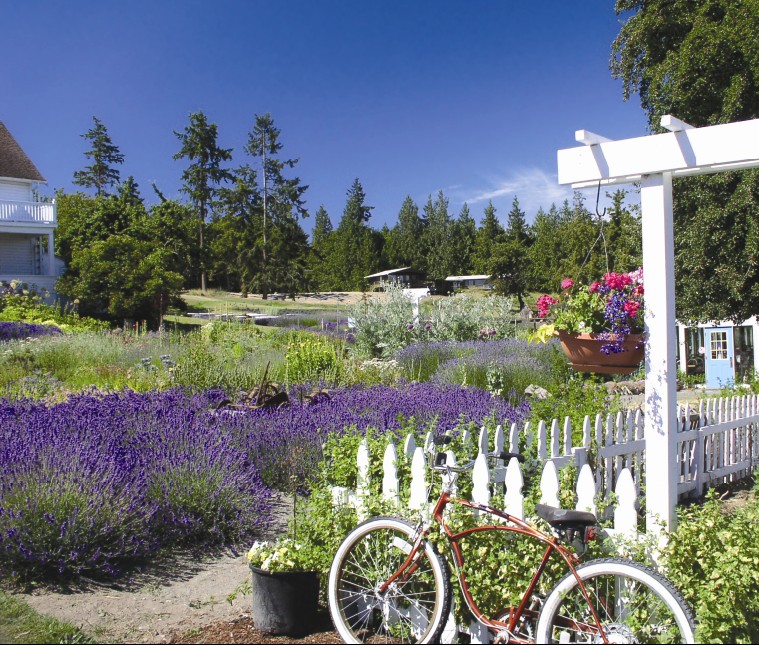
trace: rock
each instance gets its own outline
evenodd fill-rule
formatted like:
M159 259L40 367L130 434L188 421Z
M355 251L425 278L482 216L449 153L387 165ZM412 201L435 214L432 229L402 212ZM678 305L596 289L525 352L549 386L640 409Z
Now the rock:
M541 400L546 399L552 395L545 389L537 385L531 384L525 389L524 394L533 398Z

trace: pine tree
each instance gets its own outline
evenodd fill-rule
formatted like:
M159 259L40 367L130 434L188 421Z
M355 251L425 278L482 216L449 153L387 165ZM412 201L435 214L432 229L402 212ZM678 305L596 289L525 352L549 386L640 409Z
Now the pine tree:
M498 245L506 241L506 235L504 230L496 216L496 210L491 201L485 209L481 227L477 230L476 244L474 256L474 269L478 274L487 275L492 275L492 265Z
M471 217L468 205L464 203L458 217L453 221L452 228L452 273L458 275L471 275L474 269L474 255L476 243L477 230L475 220Z
M427 272L426 260L421 242L425 236L426 222L419 215L419 209L410 196L406 196L398 215L398 221L394 227L388 231L386 238L386 260L389 268L413 267L416 271Z
M84 170L75 171L73 183L85 187L94 188L98 197L108 194L106 191L109 186L119 185L120 173L114 166L124 163L124 155L120 153L119 148L113 144L106 127L98 118L93 116L94 126L88 132L81 136L92 144L91 150L85 152L85 156L92 159L92 165L86 166Z
M334 243L330 263L331 288L359 290L365 286L365 276L374 273L380 265L380 255L376 240L367 224L373 207L366 205L366 197L358 177L347 192L348 199L340 222L334 234Z
M258 280L263 299L267 299L270 290L269 277L274 275L269 266L271 253L269 247L270 227L283 227L279 238L286 237L284 228L291 232L295 230L291 221L292 216L308 217L303 196L309 186L301 185L299 177L287 178L283 175L285 168L294 168L299 159L282 159L278 156L282 148L279 139L281 132L274 124L271 114L267 113L263 115L256 115L253 128L249 134L245 151L251 156L260 159L260 181L262 193L261 205L262 209L260 271ZM274 263L279 265L279 261L275 259Z
M190 114L189 124L182 133L174 132L181 143L181 150L173 156L175 160L187 158L191 163L182 174L184 184L180 190L188 195L195 208L198 221L199 235L201 282L201 291L206 292L206 263L204 243L204 232L205 224L221 185L232 179L232 173L221 164L231 159L231 149L220 148L217 143L217 126L208 122L206 115L202 112Z
M456 269L454 256L453 235L453 224L448 211L448 200L440 190L434 201L429 197L424 209L424 218L426 225L424 239L424 246L426 253L427 276L430 281L442 281Z

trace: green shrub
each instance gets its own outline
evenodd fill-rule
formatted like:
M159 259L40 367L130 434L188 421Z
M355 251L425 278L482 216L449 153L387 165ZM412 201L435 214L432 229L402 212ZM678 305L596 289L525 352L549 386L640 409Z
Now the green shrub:
M300 383L312 381L323 381L336 384L341 382L345 368L343 343L338 340L307 333L291 332L290 342L287 347L286 360L287 383Z
M728 643L750 643L759 641L759 500L755 492L745 505L727 512L714 491L710 491L704 504L679 508L677 531L672 534L664 555L669 578L677 581L679 588L696 612L697 626L697 642Z

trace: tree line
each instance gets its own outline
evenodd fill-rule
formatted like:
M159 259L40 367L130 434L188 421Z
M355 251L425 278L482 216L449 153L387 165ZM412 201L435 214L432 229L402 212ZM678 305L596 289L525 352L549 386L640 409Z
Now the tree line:
M212 288L262 294L365 289L367 275L387 269L410 267L424 274L431 285L451 275L485 274L491 276L499 293L516 295L522 305L526 292L555 290L566 275L590 279L607 270L625 270L640 263L640 218L624 206L624 190L613 194L613 208L606 218L588 212L579 193L561 205L539 210L530 226L516 197L503 227L491 202L485 208L478 226L467 204L454 216L442 190L420 208L409 196L404 199L393 226L371 227L371 207L358 177L347 190L345 208L336 227L323 206L316 210L311 240L301 224L309 214L305 206L306 187L294 173L298 160L282 154L281 133L270 114L256 115L239 166L232 165L232 151L218 146L218 128L201 111L190 115L188 126L176 134L179 148L173 158L184 163L181 190L186 200L167 199L156 185L152 186L159 202L148 207L133 176L121 181L119 167L125 160L102 121L93 116L93 127L82 136L92 146L84 155L91 163L74 173L74 182L94 194L57 192L58 224L56 251L69 267L57 286L62 294L79 301L80 311L114 318L156 319L186 288Z
M213 286L246 294L363 288L365 276L388 268L413 267L435 282L451 274L488 274L501 292L523 298L528 291L554 291L562 277L589 280L606 271L624 271L640 264L640 222L638 213L625 207L623 191L611 194L612 206L604 217L587 210L580 196L538 211L529 225L516 197L503 226L491 202L476 216L466 204L454 215L444 194L431 195L421 207L406 197L392 226L371 227L372 208L358 178L348 187L345 206L336 225L323 207L316 210L311 240L303 228L306 187L295 174L297 160L283 154L279 131L269 114L256 115L238 166L232 165L232 150L218 147L216 125L197 112L178 136L176 159L184 165L181 190L186 200L167 200L154 185L160 203L147 207L132 176L121 182L118 168L125 160L98 118L84 137L92 146L85 154L92 163L74 174L77 185L94 190L94 195L58 193L59 224L56 250L70 268L60 283L60 292L79 299L83 310L112 316L152 318L185 288ZM611 48L610 72L622 81L625 100L637 94L653 132L659 132L658 118L670 113L697 127L759 117L759 19L759 0L616 0L615 9L621 20L620 31ZM750 170L674 180L674 208L677 317L682 320L746 319L759 311L759 171Z

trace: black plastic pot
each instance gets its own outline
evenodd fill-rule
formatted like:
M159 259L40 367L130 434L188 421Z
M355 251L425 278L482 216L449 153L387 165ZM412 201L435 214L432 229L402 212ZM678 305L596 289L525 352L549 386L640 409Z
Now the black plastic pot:
M306 633L315 626L318 606L319 581L317 572L298 572L272 573L251 566L252 578L252 618L255 628L271 634L293 635Z

